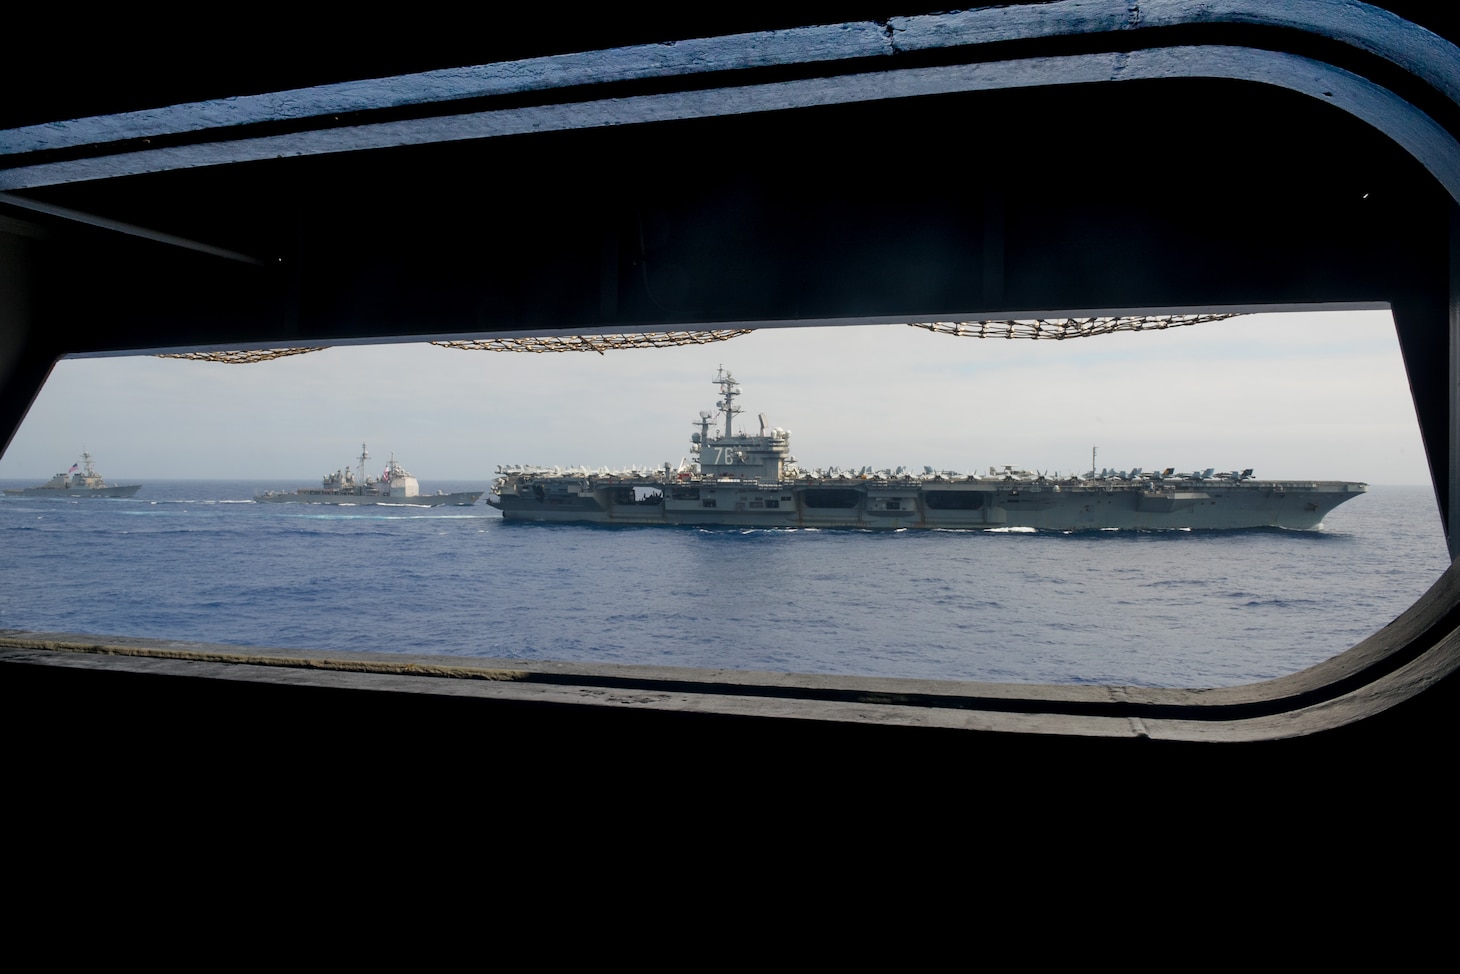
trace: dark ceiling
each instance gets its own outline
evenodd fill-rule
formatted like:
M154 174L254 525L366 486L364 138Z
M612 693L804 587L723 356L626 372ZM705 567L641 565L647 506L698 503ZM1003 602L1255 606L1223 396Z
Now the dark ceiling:
M125 349L316 342L539 329L586 330L725 321L817 321L1022 312L1390 301L1443 512L1460 496L1451 467L1456 412L1451 378L1455 206L1433 177L1384 134L1319 100L1268 84L1164 77L1159 80L952 94L340 154L275 159L26 190L21 196L253 257L250 264L0 202L0 431L8 440L57 355ZM791 6L772 12L528 14L312 24L235 9L188 21L120 15L49 14L9 36L0 68L0 128L404 72L803 24L873 21L920 11L838 4L826 15ZM1277 686L1252 690L1273 722L1332 706L1322 731L1290 744L1286 727L1225 725L1211 733L1271 737L1261 754L1204 744L1218 717L1169 732L1177 748L1162 748L1145 729L1098 739L1052 696L1011 691L999 705L1029 718L1020 733L894 734L856 726L756 715L759 754L775 757L796 726L860 762L863 743L965 761L971 749L1013 774L1031 754L1130 783L1199 772L1255 805L1252 769L1280 775L1299 765L1349 774L1354 750L1441 766L1453 747L1460 589L1453 576L1361 654L1355 649L1308 673L1301 700ZM1062 36L895 56L897 66L934 67L1002 58L1010 62L1198 42L1290 56L1351 73L1433 119L1449 138L1460 132L1460 105L1422 77L1357 45L1289 28L1198 20L1170 31L1068 32ZM530 708L519 701L446 709L411 707L411 726L454 724L437 740L475 740L483 713L523 739L572 727L579 737L609 740L633 721L640 742L671 729L712 747L741 749L749 723L682 715L622 717L608 705ZM54 709L91 718L77 733L106 733L144 708L168 723L210 697L138 677L125 695L105 666L83 684L29 658L6 671L12 703L42 690ZM274 694L238 678L214 719L254 723L261 702L309 730L407 713L406 694L375 692ZM734 88L733 79L682 76L616 85L608 94ZM1402 1L1386 5L1457 40L1454 6ZM801 62L738 78L774 81L818 76L827 66ZM1130 687L1121 690L1133 727L1162 708ZM322 131L370 118L295 122ZM846 79L870 65L840 64Z

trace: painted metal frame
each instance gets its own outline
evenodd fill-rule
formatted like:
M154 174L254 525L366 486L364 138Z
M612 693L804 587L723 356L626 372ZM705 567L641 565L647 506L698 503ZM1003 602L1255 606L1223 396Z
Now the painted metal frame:
M1271 84L1334 105L1387 135L1423 165L1450 196L1453 228L1450 260L1448 482L1439 486L1447 513L1460 507L1460 247L1460 141L1421 101L1460 111L1460 48L1378 6L1334 0L1275 5L1257 0L1061 0L893 20L883 24L852 23L578 54L167 108L0 132L0 202L26 207L25 190L70 182L307 154L350 152L385 147L993 89L1180 78L1216 78ZM622 705L666 712L711 711L724 715L1115 740L1154 739L1175 742L1255 742L1322 735L1419 699L1460 679L1460 575L1453 566L1402 618L1352 649L1308 671L1258 685L1207 691L916 684L912 681L818 680L763 674L734 675L550 666L526 667L512 679L474 679L464 670L447 688L361 662L350 678L368 689L602 707L604 686L616 687ZM303 654L279 666L163 647L143 641L103 657L62 638L0 639L0 658L47 666L128 668L136 658L168 658L192 676L296 681ZM1211 25L1258 26L1342 45L1392 64L1415 89L1400 92L1313 56L1243 46L1191 44L1191 31ZM1017 45L1059 37L1127 37L1129 49L1083 54L1017 56ZM1160 28L1189 29L1175 46L1143 46L1141 38ZM948 65L898 57L956 50L968 56ZM815 66L809 76L777 78L777 69ZM260 125L297 122L294 132L261 132ZM418 117L372 118L373 113L414 109ZM1454 516L1447 525L1452 555L1460 545ZM312 685L337 685L311 669Z

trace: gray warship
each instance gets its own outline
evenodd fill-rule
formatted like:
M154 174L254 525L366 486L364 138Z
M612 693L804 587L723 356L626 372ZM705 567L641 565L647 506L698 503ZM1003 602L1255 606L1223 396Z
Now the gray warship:
M381 477L366 477L365 462L370 458L366 445L362 443L362 452L358 458L359 474L348 467L324 476L319 488L301 488L290 491L266 491L255 495L254 500L260 503L302 503L348 505L470 506L476 503L485 491L425 494L420 493L418 481L400 466L392 454Z
M987 475L964 475L946 471L801 471L791 453L789 431L767 428L763 413L758 434L733 431L739 385L722 367L715 377L724 431L712 430L713 412L702 411L690 444L695 462L649 470L596 471L517 466L500 467L486 502L510 521L887 529L905 528L1057 531L1281 528L1312 531L1334 507L1368 490L1361 482L1256 479L1251 471L1178 473L1171 467L1160 472L1095 470L1083 475L1059 478L1012 467L990 468Z
M46 484L25 488L4 490L4 494L10 496L68 498L130 498L140 490L142 485L107 485L101 475L96 473L90 453L83 452L79 463L72 465L68 471L55 474Z

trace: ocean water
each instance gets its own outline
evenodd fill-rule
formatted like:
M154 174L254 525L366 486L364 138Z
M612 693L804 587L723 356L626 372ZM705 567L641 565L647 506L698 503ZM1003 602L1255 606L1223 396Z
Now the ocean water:
M1320 531L1046 533L645 528L504 523L491 508L332 507L252 504L253 493L272 484L233 481L149 482L133 500L0 500L0 629L142 636L262 647L405 653L518 660L559 660L1027 683L1225 686L1292 673L1340 652L1388 623L1414 601L1449 565L1432 491L1427 487L1378 486L1334 511ZM441 483L431 489L482 489L482 483Z

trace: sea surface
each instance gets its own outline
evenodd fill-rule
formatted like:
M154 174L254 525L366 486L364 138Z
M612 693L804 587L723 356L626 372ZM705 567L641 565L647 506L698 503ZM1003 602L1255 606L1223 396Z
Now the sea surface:
M1449 565L1431 488L1380 485L1333 511L1321 531L1121 532L766 530L507 524L490 508L335 507L252 503L255 492L279 484L236 481L149 482L133 500L52 500L0 497L0 629L138 636L260 647L382 652L516 660L558 660L1026 683L1232 686L1291 673L1333 656L1392 621ZM446 491L483 489L481 482L428 484Z

